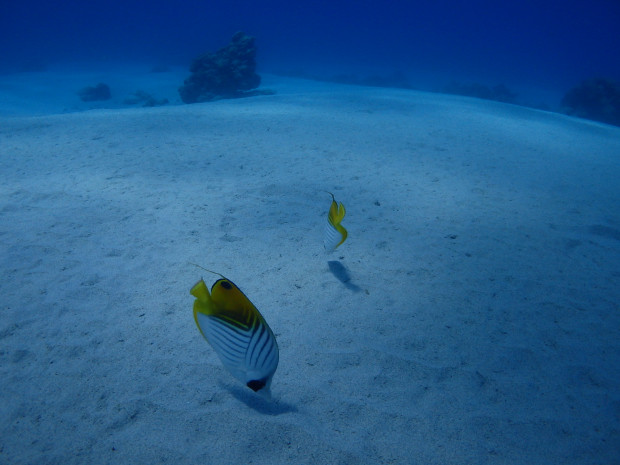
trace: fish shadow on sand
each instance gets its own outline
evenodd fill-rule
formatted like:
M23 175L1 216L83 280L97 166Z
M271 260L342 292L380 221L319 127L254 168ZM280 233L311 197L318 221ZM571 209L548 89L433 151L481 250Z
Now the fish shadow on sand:
M328 261L329 270L333 275L349 289L355 292L361 291L360 287L351 282L351 277L349 272L343 264L339 261Z
M224 386L235 398L257 412L262 414L274 416L298 411L296 407L280 400L268 399L260 396L245 389L229 386Z

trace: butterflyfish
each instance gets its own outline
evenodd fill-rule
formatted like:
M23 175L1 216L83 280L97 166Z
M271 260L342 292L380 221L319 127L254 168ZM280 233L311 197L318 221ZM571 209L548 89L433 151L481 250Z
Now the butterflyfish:
M196 299L193 306L193 312L196 325L203 336L214 349L224 366L232 375L254 391L270 395L270 385L279 361L279 350L274 334L259 311L233 282L222 276L213 285L210 293L202 277L189 291Z
M329 193L332 197L332 202L328 214L328 221L325 228L324 241L324 246L327 252L332 252L346 240L348 234L346 229L340 224L345 216L346 212L344 205L341 203L336 202L334 195Z

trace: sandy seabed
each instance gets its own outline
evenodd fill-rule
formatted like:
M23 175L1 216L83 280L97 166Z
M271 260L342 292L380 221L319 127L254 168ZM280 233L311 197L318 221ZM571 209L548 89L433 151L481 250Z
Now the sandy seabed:
M255 464L608 464L620 461L620 128L499 103L410 91L343 86L271 77L269 83L276 95L183 106L106 109L34 116L9 114L0 118L0 418L0 464L195 464L200 463ZM189 289L202 275L209 284L216 279L188 262L220 272L236 283L262 312L277 336L281 362L273 380L271 402L257 396L230 376L193 324ZM322 235L331 196L346 204L349 239L331 256L323 252Z

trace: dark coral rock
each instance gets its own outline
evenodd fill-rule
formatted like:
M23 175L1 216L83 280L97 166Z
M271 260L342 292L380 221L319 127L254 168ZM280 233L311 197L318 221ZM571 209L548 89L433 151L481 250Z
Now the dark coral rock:
M237 32L232 38L231 43L214 53L206 53L195 59L190 69L192 74L184 81L184 85L179 88L181 99L186 103L192 103L208 101L223 98L233 98L247 96L249 91L260 85L260 76L255 72L256 66L256 50L254 38L246 35L242 32Z
M81 100L85 102L96 101L100 101L109 100L111 97L111 92L109 86L103 83L100 83L93 87L92 86L86 87L77 92Z
M620 126L620 84L611 80L602 78L597 78L584 81L579 85L568 91L562 100L561 105L567 114Z

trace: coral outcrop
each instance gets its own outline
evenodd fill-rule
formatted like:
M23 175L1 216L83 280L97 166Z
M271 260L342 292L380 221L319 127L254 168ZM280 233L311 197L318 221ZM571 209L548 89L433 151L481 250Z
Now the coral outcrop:
M228 45L213 53L205 53L194 60L190 68L191 75L184 81L184 85L179 88L181 99L186 103L204 102L224 98L235 98L255 94L248 92L260 86L260 77L256 72L256 52L255 39L241 32L236 32Z
M596 78L583 81L577 86L568 91L563 98L561 104L563 109L567 114L620 126L620 84L611 80L602 78Z

